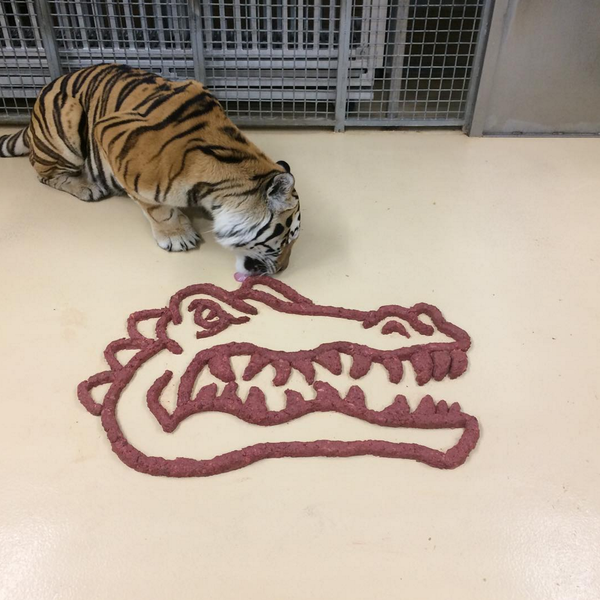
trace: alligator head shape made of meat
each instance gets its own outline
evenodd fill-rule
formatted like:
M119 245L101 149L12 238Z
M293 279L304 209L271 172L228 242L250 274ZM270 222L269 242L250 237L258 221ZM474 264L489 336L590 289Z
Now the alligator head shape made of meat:
M208 476L238 469L265 458L298 457L345 457L363 455L412 459L436 468L454 468L464 463L479 439L478 419L463 412L457 403L436 402L426 394L412 410L405 396L392 393L378 409L371 407L360 384L376 367L386 377L386 386L397 386L410 372L420 387L433 380L459 377L467 370L467 352L471 343L468 333L447 321L436 307L423 303L407 308L391 304L369 311L318 305L281 282L264 276L246 279L236 291L229 291L212 284L194 284L173 294L167 307L136 312L127 319L127 337L110 342L103 353L109 368L80 383L77 396L89 412L100 417L114 451L125 464L147 474L180 477ZM145 399L144 411L151 427L161 435L174 433L191 416L224 413L244 427L255 426L263 433L311 414L336 413L371 425L381 439L317 439L282 441L260 441L200 458L193 457L153 455L141 450L144 436L131 436L121 424L122 399L137 373L152 362L156 369L133 400L138 410ZM384 440L383 432L401 429L459 430L459 441L445 451L415 443ZM170 357L185 357L178 375L167 369ZM338 324L340 341L317 342L314 334L334 335ZM194 434L196 440L220 435L209 428ZM306 333L305 349L288 348ZM266 396L279 394L281 406L270 406ZM261 345L246 340L254 330ZM265 385L258 382L266 372L271 377ZM260 327L253 322L263 316Z

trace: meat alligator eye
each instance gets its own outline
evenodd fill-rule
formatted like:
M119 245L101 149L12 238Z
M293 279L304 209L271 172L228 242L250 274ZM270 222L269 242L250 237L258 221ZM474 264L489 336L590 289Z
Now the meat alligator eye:
M389 321L384 324L381 331L383 335L388 335L393 333L397 333L408 338L411 336L403 324L399 321Z
M187 310L194 313L194 323L204 330L196 333L197 338L208 337L219 333L225 329L230 325L244 323L248 321L249 317L236 317L225 310L218 303L206 298L200 298L191 302Z

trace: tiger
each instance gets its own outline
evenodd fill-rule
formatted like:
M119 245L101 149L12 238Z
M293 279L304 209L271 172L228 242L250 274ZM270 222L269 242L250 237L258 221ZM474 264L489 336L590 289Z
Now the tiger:
M200 208L212 222L212 229L218 244L235 251L236 271L244 277L252 275L273 275L288 267L292 248L299 235L301 221L300 202L289 164L284 161L274 162L249 140L226 115L222 105L201 83L193 80L173 81L143 70L120 64L99 64L61 76L45 86L36 99L29 124L15 134L0 136L0 157L28 156L41 182L87 202L95 202L113 195L127 195L140 207L150 224L153 236L159 247L169 251L188 251L203 241L181 208Z

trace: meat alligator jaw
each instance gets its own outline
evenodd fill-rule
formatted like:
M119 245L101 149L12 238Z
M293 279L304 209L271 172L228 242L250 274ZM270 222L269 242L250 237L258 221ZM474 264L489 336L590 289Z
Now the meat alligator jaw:
M220 412L230 414L252 425L273 426L289 422L311 413L335 412L386 428L447 429L464 429L463 433L456 445L444 452L416 444L398 443L381 440L369 440L383 456L415 458L433 466L448 468L462 464L479 437L477 419L462 412L458 403L448 404L443 400L436 402L428 395L424 396L416 408L411 410L405 397L399 394L383 410L371 410L366 405L365 394L358 384L351 386L347 393L341 394L333 385L317 378L315 364L325 368L334 375L343 376L341 354L349 354L353 360L349 376L355 380L364 377L373 362L379 362L387 369L389 380L396 384L402 377L402 360L392 352L373 351L365 347L341 344L320 346L316 351L290 353L266 350L250 344L228 344L201 351L190 364L180 380L175 411L170 412L161 404L161 394L172 378L172 371L167 371L152 384L147 395L148 407L165 432L173 432L182 421L194 414L205 412ZM270 364L274 369L273 386L283 388L296 369L314 390L314 397L306 398L294 389L285 389L286 406L280 410L269 410L264 392L253 385L245 398L240 397L238 381L230 359L235 356L244 356L248 362L241 377L242 381L250 382ZM430 381L437 363L445 366L445 376L456 377L467 368L463 357L452 350L443 361L430 356L429 363L424 358L420 349L409 359L415 370L417 381ZM322 454L325 444L346 456L374 453L366 451L365 441L291 442L292 450L297 443L302 456ZM264 459L278 453L281 443L267 443L247 447L245 451L256 452ZM222 384L212 383L203 386L193 395L194 384L203 372ZM307 454L307 444L316 454ZM427 369L424 377L424 363Z

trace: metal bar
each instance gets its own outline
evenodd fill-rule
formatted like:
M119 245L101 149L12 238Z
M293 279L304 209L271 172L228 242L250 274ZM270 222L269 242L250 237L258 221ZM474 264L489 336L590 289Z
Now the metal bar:
M9 0L8 4L11 6L13 16L14 20L14 26L18 34L18 39L21 44L25 44L26 38L23 25L21 19L21 15L19 11L18 1L14 0ZM26 4L24 8L29 8Z
M40 33L40 29L35 9L36 8L32 6L28 6L28 13L31 19L31 23L33 31L34 37L37 47L41 49L43 47L43 43L41 39Z
M271 0L265 0L264 10L265 10L266 23L266 27L267 37L269 49L272 53L273 47L273 31L272 27L273 21L273 9Z
M178 2L173 3L167 0L166 6L167 10L167 21L168 25L167 29L169 29L171 33L171 40L172 48L176 47L178 49L182 47L182 36L181 32L183 29L181 25L182 18L180 16L182 8ZM162 25L159 29L159 36L164 34ZM162 6L159 12L161 15ZM154 10L158 10L158 8Z
M109 36L116 48L120 46L119 33L119 25L121 20L119 17L119 24L118 24L113 2L107 2L106 11L108 16L109 28ZM103 48L102 23L98 14L97 21L99 44L100 48Z
M122 3L125 19L124 37L125 47L128 47L132 49L137 49L136 39L135 32L136 30L134 24L132 7L131 0L129 0ZM94 6L94 3L91 4Z
M73 47L74 45L73 41L68 38L68 32L71 28L71 18L68 4L63 0L55 0L54 5L56 8L56 14L59 30L63 31L64 38L63 43L64 47Z
M431 105L435 103L435 107L433 111L434 115L439 113L439 95L445 69L448 63L448 46L446 42L445 50L441 57L442 63L439 71L440 73L437 94L435 89L432 90L432 85L434 78L433 73L436 67L435 62L435 52L433 52L430 77L426 91L425 104L425 110L426 114L430 112ZM434 48L439 45L439 24L442 17L442 13L443 7L439 7L438 17L435 23L435 28L433 32L434 37L432 41ZM454 14L454 8L456 7L455 0L448 6L450 22L452 22ZM454 84L456 73L456 64L451 79L451 87L454 88ZM450 118L446 111L445 118ZM433 90L433 98L430 96ZM437 100L435 99L437 95Z
M234 29L235 41L235 52L237 53L238 49L241 50L243 49L243 32L241 10L241 4L238 0L233 3L234 18L235 30Z
M80 26L79 31L81 36L81 40L84 47L88 46L87 32L90 28L83 15L82 6L81 2L76 2L75 7L77 15L77 20Z
M259 79L253 80L239 80L237 88L227 88L227 83L231 81L231 77L221 79L220 84L211 78L211 91L221 100L254 101L262 101L260 100L291 102L308 100L329 101L335 100L335 93L327 91L310 91L310 95L304 90L285 89L277 85L281 80L281 78L270 78L265 80ZM294 110L295 118L303 118L303 113Z
M190 22L190 35L192 48L194 67L194 76L196 80L205 83L206 81L206 69L204 55L204 50L203 33L200 0L189 0Z
M345 125L348 88L349 55L350 47L350 37L352 10L352 0L341 0L340 23L339 22L338 64L337 79L336 86L335 131L340 132L344 131Z
M288 58L292 59L293 53L290 48L285 49L269 49L269 54L267 57L264 52L250 48L244 48L244 57L254 58L256 59L261 58L265 63L269 61L271 57ZM303 59L319 59L328 58L337 59L338 51L332 49L324 48L319 51L308 48L303 53ZM214 57L217 59L240 58L236 49L229 48L227 49L207 49L206 53L207 57ZM205 35L208 33L204 30Z
M466 57L467 62L464 68L465 76L468 70L469 76L469 88L472 71L472 57L475 53L471 50L475 47L475 36L477 28L473 27L471 31L470 37L467 43L469 50ZM465 90L465 86L463 85L457 97L459 105L459 116L464 116L466 107ZM457 72L458 67L456 59L452 69L452 78L451 89L459 89L454 85L458 83ZM467 28L465 25L465 11L463 10L461 17L460 31L466 32ZM447 103L448 119L452 110L452 102L453 98L451 94ZM442 94L441 86L440 88L436 110L439 109L440 98ZM448 47L448 40L446 43L446 52Z
M213 10L211 5L210 0L202 0L204 9L204 29L201 21L200 28L205 34L207 47L207 51L213 51L213 45L214 37L213 33L214 29L213 24ZM190 6L190 8L193 15L193 11Z
M282 32L283 42L282 47L284 51L288 49L289 44L288 29L288 4L286 0L282 0L281 8L282 10Z
M328 46L333 49L335 34L335 26L336 4L336 0L329 0L328 15L328 24L329 28L328 33Z
M225 0L218 0L218 4L216 3L213 4L213 15L216 8L218 10L219 28L220 37L221 43L221 48L225 48L229 46L227 38L227 20ZM235 43L233 45L235 48ZM213 22L214 25L214 19Z
M231 120L236 124L248 128L291 127L321 127L331 128L334 124L334 118L311 118L307 119L299 118L296 119L283 117L267 117L257 118L253 116L249 117L235 117Z
M405 119L400 118L396 119L346 119L346 127L353 127L358 126L363 127L399 127L404 128L411 127L426 127L445 128L449 127L456 128L460 127L464 125L464 119L435 119L431 118L415 119Z
M12 46L12 41L10 35L10 31L8 27L5 15L5 10L4 5L0 3L0 30L5 46L2 48L12 49L13 45Z
M481 135L482 131L478 132L472 130L474 110L480 84L483 64L485 59L487 46L493 11L494 0L487 0L484 6L480 22L480 26L476 44L476 49L471 70L471 78L466 102L465 113L465 124L463 130L466 134L472 136Z
M102 54L97 52L84 56L71 52L63 54L62 64L72 70L75 70L98 63L98 61L106 61L125 62L132 59L131 53L122 52L107 52ZM139 68L151 70L157 66L164 63L172 68L188 69L193 68L194 64L193 59L164 59L161 64L160 55L153 55L149 57L142 57L136 60L136 64Z
M153 6L155 22L155 27L158 34L159 45L163 48L166 48L165 27L164 25L167 21L167 29L172 23L173 25L172 40L174 46L175 44L175 32L179 27L178 22L175 26L176 21L175 12L169 11L170 3L165 6L167 13L171 15L171 18L167 17L167 19L163 18L162 7L160 0L153 0ZM177 9L177 5L175 5L174 9Z
M348 119L345 124L347 128L356 127L367 127L378 128L382 127L403 128L409 128L432 127L442 129L459 129L464 123L462 119L441 120L429 119L407 120L397 119L393 120L385 119ZM267 127L271 126L276 127L330 127L335 125L335 119L326 117L322 118L298 119L275 117L264 117L260 119L253 117L239 117L231 119L238 125L242 125L245 127Z
M313 27L313 50L318 51L320 47L320 34L322 26L321 11L321 0L314 0Z
M259 50L258 41L259 43L258 35L260 27L259 26L257 11L257 0L250 0L250 17L246 13L247 22L250 22L252 49ZM236 0L233 4L238 4L240 0Z
M405 55L406 37L408 26L408 13L409 5L407 0L400 0L397 7L397 11L395 21L395 29L392 60L392 64L390 84L390 92L388 102L388 116L391 118L399 112L400 104L400 97Z
M386 120L357 119L346 121L346 127L371 127L416 128L423 127L448 128L457 129L464 125L463 119L456 119L439 121L432 119L410 120ZM247 127L330 127L335 125L335 119L326 117L305 119L296 119L276 117L272 118L266 117L259 119L252 117L232 118L236 125ZM23 125L29 122L29 115L0 116L0 123L8 125ZM569 137L599 137L596 135L588 135L574 134ZM523 137L538 137L533 135Z
M40 32L48 65L49 72L52 79L56 79L62 75L62 69L50 10L49 4L47 0L35 0L36 9L39 19Z
M305 45L304 36L304 4L303 0L297 0L297 25L296 29L297 39L297 47L303 49Z
M3 125L28 125L30 118L28 114L24 114L22 115L0 115L0 123Z
M149 27L147 9L144 0L139 1L139 16L142 26L142 32L144 43L144 48L146 49L150 47L151 40L150 35L150 29Z

